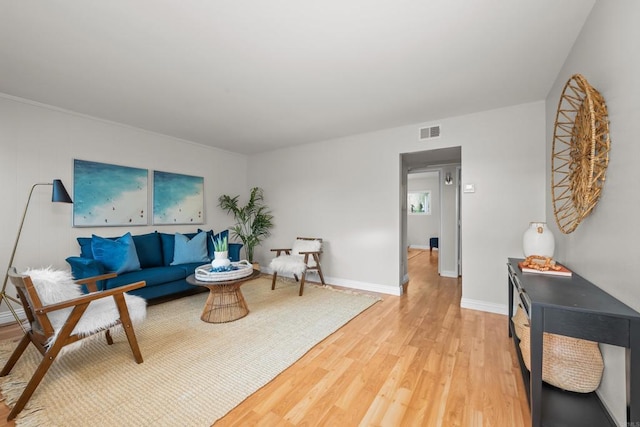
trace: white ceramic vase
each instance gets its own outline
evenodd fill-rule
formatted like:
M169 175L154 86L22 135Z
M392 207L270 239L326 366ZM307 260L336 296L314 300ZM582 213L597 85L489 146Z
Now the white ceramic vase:
M214 259L211 263L212 267L214 268L225 267L229 266L231 262L228 258L228 251L216 252L218 251L214 252Z
M548 229L545 222L531 222L528 227L523 236L523 250L525 257L533 255L538 255L551 258L553 257L555 246L555 242L553 234Z

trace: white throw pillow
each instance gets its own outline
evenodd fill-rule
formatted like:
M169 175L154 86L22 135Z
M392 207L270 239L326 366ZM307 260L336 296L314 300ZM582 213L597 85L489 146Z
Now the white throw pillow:
M70 271L58 270L54 270L51 266L43 269L29 269L23 273L31 278L37 293L40 298L43 305L47 305L76 298L83 295L80 286L75 283Z
M302 256L303 260L305 255L300 255L300 252L315 252L321 250L321 241L317 240L308 240L296 239L293 244L292 247L291 255L295 255ZM314 258L310 254L308 261L308 267L314 267L317 265Z

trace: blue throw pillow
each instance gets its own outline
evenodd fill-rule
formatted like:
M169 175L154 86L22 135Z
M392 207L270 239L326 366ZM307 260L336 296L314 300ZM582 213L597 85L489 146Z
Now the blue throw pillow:
M115 240L92 235L92 251L94 259L100 261L108 271L113 271L119 274L131 271L140 270L140 264L132 236L130 232Z
M80 256L85 258L92 259L93 259L93 255L92 251L91 246L92 239L89 237L78 237L77 240L81 250Z
M179 233L175 233L174 255L173 260L170 265L175 265L199 262L208 262L209 258L207 252L207 246L206 242L207 234L205 231L198 233L191 239L187 236Z
M157 232L147 233L149 234L137 235L132 235L141 268L145 268L162 266L163 262L161 243L160 238Z
M166 233L157 233L159 234L162 245L163 261L163 265L166 266L170 265L173 260L175 243L175 235Z
M100 275L105 273L104 265L100 262L91 258L81 257L69 257L65 259L69 264L71 268L73 278L77 280Z
M206 236L207 247L208 257L213 260L214 254L214 246L212 238L213 236L213 230L208 230L210 231L206 231L207 237ZM199 228L198 228L197 232L200 232L205 231Z

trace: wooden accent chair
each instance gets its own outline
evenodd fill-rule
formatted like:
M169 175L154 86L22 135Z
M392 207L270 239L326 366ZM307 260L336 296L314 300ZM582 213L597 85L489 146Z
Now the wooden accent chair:
M63 348L82 339L105 331L106 341L110 346L113 342L109 329L115 327L123 327L136 363L142 363L143 359L137 342L132 323L142 322L146 314L146 301L142 298L124 293L145 286L143 281L109 290L97 291L97 282L117 276L113 273L74 281L69 272L49 269L29 270L23 274L18 274L15 268L10 268L8 275L17 292L24 309L30 328L25 334L1 371L0 376L7 376L31 342L43 356L42 360L6 419L12 420L25 406L52 364ZM83 294L80 285L85 285L90 293ZM65 351L74 349L68 346Z
M320 255L322 252L322 238L317 238L297 237L291 248L279 249L271 249L272 252L276 252L276 257L271 262L269 267L273 270L272 287L274 291L278 273L285 274L293 274L296 281L300 281L299 295L302 296L303 292L306 274L309 271L317 271L322 284L325 285L325 283L320 263Z

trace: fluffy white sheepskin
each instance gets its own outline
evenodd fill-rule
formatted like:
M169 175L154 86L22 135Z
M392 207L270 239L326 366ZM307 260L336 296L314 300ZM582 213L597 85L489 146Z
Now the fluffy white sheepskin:
M70 272L48 268L41 269L29 269L22 274L29 275L43 304L47 305L75 298L84 295L80 286L75 283ZM101 329L115 327L119 317L119 312L112 296L92 301L76 326L73 333L83 336L88 336ZM134 326L141 323L146 318L146 300L141 297L125 294L125 299L131 320ZM71 313L72 307L48 313L48 316L55 331L54 335L46 345L50 345L57 339L58 333Z
M306 271L307 266L304 262L304 255L298 254L301 252L310 252L319 251L321 248L321 242L317 240L306 240L296 239L292 247L291 255L282 255L275 258L271 261L270 266L271 269L281 274L294 274L299 276ZM310 255L308 261L310 267L315 267L316 265L315 259Z

